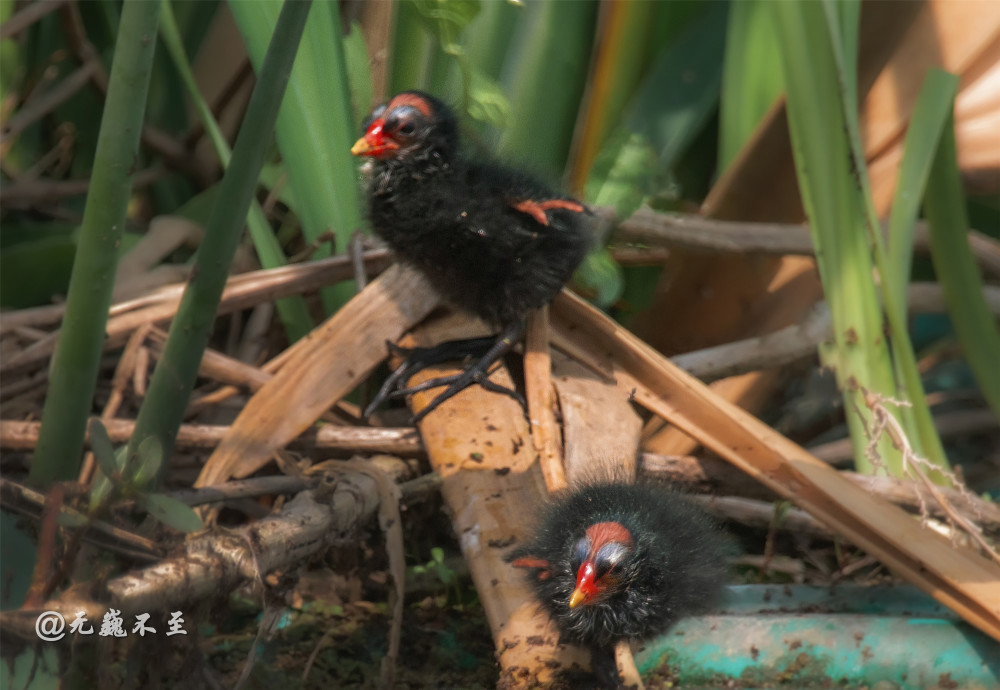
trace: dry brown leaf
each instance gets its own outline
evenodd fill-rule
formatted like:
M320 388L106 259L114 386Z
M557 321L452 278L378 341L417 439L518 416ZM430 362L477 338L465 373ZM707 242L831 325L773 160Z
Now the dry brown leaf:
M390 268L322 325L297 344L295 355L250 399L233 424L228 435L208 459L194 486L204 486L251 474L268 461L274 453L313 424L321 414L361 382L386 356L385 340L394 341L433 310L439 302L438 294L419 272L396 265Z
M557 353L553 356L555 385L562 414L566 473L571 485L596 478L614 477L622 481L634 481L636 473L635 459L637 454L642 423L629 401L629 391L614 382L609 382L597 376L587 368L563 354Z

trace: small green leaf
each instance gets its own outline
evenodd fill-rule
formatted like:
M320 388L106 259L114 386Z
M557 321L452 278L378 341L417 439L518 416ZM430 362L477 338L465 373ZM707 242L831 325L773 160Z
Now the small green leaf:
M163 455L162 444L157 437L149 436L140 443L135 461L133 480L136 488L141 489L149 485L158 475L162 462Z
M437 566L437 575L441 582L446 586L456 581L457 577L453 570L442 563Z
M96 512L104 502L110 494L114 486L109 478L103 472L99 472L95 477L90 493L89 510L92 514Z
M585 188L585 198L596 206L613 205L617 216L621 218L628 217L641 206L645 199L653 194L659 185L661 173L658 156L647 136L623 129L611 135L597 156L591 168Z
M624 282L621 268L614 260L606 249L600 249L587 255L574 275L574 282L578 283L585 291L596 293L593 299L596 304L602 307L606 307L615 303L622 295L624 288Z
M57 522L60 526L68 528L80 528L86 526L88 522L87 517L79 512L64 510L58 513L57 518Z
M499 84L463 57L465 70L469 79L465 85L468 97L467 109L470 116L476 120L498 128L506 127L511 117L511 105Z
M101 420L96 417L91 417L88 426L91 449L98 464L105 475L109 478L113 478L121 469L107 431Z
M438 38L443 51L452 55L462 54L463 49L458 40L460 33L475 17L479 13L481 4L478 0L415 0L414 4L429 31Z
M431 553L433 561L440 564L444 562L444 553L442 548L438 547L434 547L431 549Z
M177 500L163 494L154 493L139 498L138 502L152 516L161 522L180 531L188 533L195 532L203 528L202 520L193 509Z

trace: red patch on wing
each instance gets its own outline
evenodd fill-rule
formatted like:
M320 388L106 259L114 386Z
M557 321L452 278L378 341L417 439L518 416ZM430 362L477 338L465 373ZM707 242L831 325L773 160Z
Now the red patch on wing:
M531 200L527 200L516 202L511 204L514 209L529 214L540 224L544 226L548 226L548 219L545 213L546 210L559 209L568 210L574 212L583 212L584 208L582 204L573 200L555 199L538 202Z
M515 559L511 563L514 567L547 569L551 566L548 560L529 556Z
M403 93L397 95L390 100L386 107L386 113L397 107L407 105L415 108L426 118L432 118L431 106L425 99L418 95L410 93Z
M619 542L631 547L633 544L632 534L624 526L617 522L600 522L589 526L585 531L586 535L590 538L592 546L592 555L603 545L610 542Z

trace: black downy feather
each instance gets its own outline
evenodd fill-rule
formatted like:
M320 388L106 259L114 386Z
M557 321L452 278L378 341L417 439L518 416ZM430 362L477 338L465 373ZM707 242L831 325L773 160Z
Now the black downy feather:
M729 541L710 518L678 494L658 484L593 483L558 495L545 511L531 539L508 555L508 561L526 557L549 566L527 568L536 597L555 622L564 641L604 649L622 640L642 640L663 632L683 617L709 610L719 597L726 579ZM635 547L629 558L614 568L618 584L605 599L571 608L567 605L576 584L577 572L573 554L575 545L591 524L616 521L631 533Z
M395 156L371 161L369 172L369 214L375 232L392 247L399 259L422 271L447 301L499 328L521 321L529 311L547 304L568 280L587 251L590 240L583 213L558 208L546 210L547 225L538 222L531 214L513 208L517 202L565 199L528 175L488 160L467 160L460 151L457 122L451 110L442 102L422 92L409 92L429 104L433 117L416 130L417 144Z

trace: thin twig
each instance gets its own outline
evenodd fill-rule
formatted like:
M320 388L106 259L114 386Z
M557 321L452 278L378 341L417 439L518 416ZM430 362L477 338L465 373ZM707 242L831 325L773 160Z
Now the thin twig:
M17 183L0 189L0 205L11 206L37 204L47 202L55 202L67 197L86 195L90 188L90 179L80 180L59 181L44 179L36 179ZM131 176L133 189L139 189L150 185L162 177L167 171L162 165L157 164L149 168L137 172Z
M219 303L218 314L224 314L254 306L259 303L312 291L351 277L350 257L338 256L304 264L245 273L231 277ZM123 344L134 329L147 322L162 323L175 316L186 284L178 284L159 289L155 293L114 305L110 308L105 349L112 349ZM41 325L58 322L62 317L65 307L42 307L6 314L0 324L0 332L6 332L16 325ZM53 353L58 336L58 331L0 363L0 370L10 372L44 360ZM365 261L369 271L377 273L384 269L391 261L388 251L383 249L366 252ZM297 343L308 343L310 339L304 338Z
M49 573L52 568L52 564L56 557L56 535L58 528L57 517L62 507L66 487L64 482L56 482L45 496L42 509L40 534L31 583L22 608L36 608L47 598L49 591L46 586L50 580Z
M990 409L965 409L942 413L934 417L934 425L939 435L943 438L990 432L1000 427L1000 421ZM809 452L825 462L838 466L851 463L854 457L853 445L850 438L842 438L836 440L809 447Z
M56 85L27 104L8 120L0 136L0 143L7 143L33 124L65 102L91 81L95 67L92 63L79 68L61 81Z
M70 1L68 0L41 0L26 5L6 21L0 24L0 40L5 40L14 36L27 28L40 19Z
M419 435L414 427L346 427L327 424L311 428L289 443L287 447L293 450L308 451L321 450L347 454L376 454L380 453L410 457L424 455L424 450ZM178 449L213 449L229 434L230 427L223 426L183 424L179 429L176 445ZM4 420L0 422L0 446L7 449L26 450L33 449L37 443L40 426L40 422ZM105 424L112 442L117 444L127 442L134 430L134 420L108 419Z
M866 452L873 465L878 466L881 461L875 448L879 438L883 433L887 433L895 446L901 453L904 473L919 480L946 514L953 525L959 527L970 537L995 561L1000 565L1000 554L983 538L981 529L953 507L937 486L928 478L927 473L932 472L947 477L958 491L967 495L971 495L958 476L916 454L900 424L893 414L885 406L886 402L899 406L908 406L908 403L891 399L864 388L864 404L874 413L868 431L870 439ZM927 520L929 513L926 506L922 505L922 513Z
M781 329L765 336L751 338L676 356L671 359L678 366L706 381L773 367L815 356L817 346L832 336L832 324L828 307L822 302L816 305L801 323Z
M757 253L784 255L814 255L814 250L808 226L791 224L724 221L693 215L670 214L657 212L644 206L618 225L611 235L611 242L636 243L714 252ZM1000 242L974 230L969 230L970 246L980 265L994 273L1000 273ZM917 221L914 242L914 250L925 252L931 250L926 222ZM601 209L602 215L607 214L607 209Z
M364 235L359 231L355 231L352 236L350 247L351 256L354 268L354 278L356 285L356 291L361 292L367 284L367 276L364 265Z

